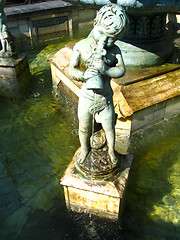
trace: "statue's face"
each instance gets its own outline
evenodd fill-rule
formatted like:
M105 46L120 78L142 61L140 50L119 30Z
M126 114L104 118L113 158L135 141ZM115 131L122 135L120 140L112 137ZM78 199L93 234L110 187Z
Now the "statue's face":
M127 32L128 24L128 18L123 8L120 6L116 4L110 4L102 7L98 12L96 17L94 21L94 26L93 33L95 41L98 42L101 38L101 36L105 37L108 39L105 41L100 41L103 42L104 47L112 47L115 41L115 40L123 38Z

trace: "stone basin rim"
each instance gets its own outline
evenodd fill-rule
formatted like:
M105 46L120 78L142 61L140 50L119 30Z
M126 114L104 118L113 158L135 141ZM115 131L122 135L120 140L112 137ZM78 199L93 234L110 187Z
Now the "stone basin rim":
M67 0L67 2L73 3L77 5L77 4L83 6L81 5L86 5L86 7L91 7L98 9L104 5L108 4L113 3L120 5L125 8L128 13L140 13L144 14L145 12L146 14L148 13L152 15L152 13L157 13L166 12L171 13L169 12L177 13L179 12L180 14L180 1L178 0L170 0L172 1L164 0L138 0L140 1L134 0L116 0L118 1L109 0Z

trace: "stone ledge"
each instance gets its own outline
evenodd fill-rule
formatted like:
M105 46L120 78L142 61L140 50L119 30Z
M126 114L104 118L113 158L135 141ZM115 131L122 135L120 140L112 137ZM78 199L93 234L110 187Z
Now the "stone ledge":
M115 110L117 117L115 128L116 134L116 147L119 153L126 154L128 151L129 146L128 139L134 131L147 127L154 124L159 121L172 117L180 113L179 103L180 99L180 64L167 64L158 67L150 69L127 69L125 76L119 79L112 79L111 83L114 93L113 98ZM65 92L70 99L72 99L77 105L81 87L83 83L73 80L69 76L69 63L73 45L71 44L62 49L49 59L51 63L52 81L55 88L59 88ZM120 147L118 143L119 139L123 139ZM96 119L97 123L98 119Z
M39 15L41 11L41 14L45 12L51 12L53 11L64 12L65 7L67 9L80 9L80 7L75 5L72 5L71 3L59 0L55 0L57 1L54 1L38 3L24 5L20 5L16 6L6 7L4 10L7 17L8 18L24 18L24 16L34 16L38 14Z
M146 69L127 69L125 76L120 79L112 79L111 84L114 92L113 101L114 99L115 110L118 115L118 118L125 118L131 116L135 112L180 95L180 64L169 64L166 66L162 66L158 68ZM54 84L58 85L62 82L73 92L78 96L79 90L76 94L73 90L77 88L81 89L82 83L71 79L69 76L69 63L73 45L71 44L57 52L54 56L49 59L51 63L55 68L53 71L54 77L53 75Z

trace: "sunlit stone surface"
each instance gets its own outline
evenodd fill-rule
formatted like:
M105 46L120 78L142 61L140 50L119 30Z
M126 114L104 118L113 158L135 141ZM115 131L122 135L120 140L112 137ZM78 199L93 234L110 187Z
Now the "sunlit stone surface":
M116 129L116 136L120 135L129 136L132 132L136 130L154 123L160 120L174 116L180 113L179 100L180 102L180 64L165 64L158 67L139 69L126 69L126 73L124 77L117 79L111 79L111 85L114 92L113 98L115 110L117 114ZM77 104L82 83L74 80L69 77L69 65L72 48L72 43L56 53L55 55L50 58L52 76L52 80L54 87L59 87ZM179 50L178 47L176 50L178 55Z
M88 179L88 180L81 177L76 171L74 167L74 163L77 155L81 149L78 149L75 154L71 162L65 172L60 182L64 187L64 191L66 204L67 208L73 211L80 212L91 213L97 216L104 217L117 220L119 216L120 205L123 195L125 188L126 182L128 178L130 167L132 163L132 155L128 156L121 156L120 160L121 164L119 168L119 171L113 174L107 179L100 180ZM90 177L91 172L88 176Z

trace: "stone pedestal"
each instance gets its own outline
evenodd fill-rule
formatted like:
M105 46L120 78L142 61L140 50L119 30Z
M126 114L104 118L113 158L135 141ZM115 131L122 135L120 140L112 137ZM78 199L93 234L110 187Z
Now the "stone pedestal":
M132 161L132 155L122 156L121 161L121 169L117 174L110 178L106 180L102 181L92 180L88 180L83 178L79 175L74 172L74 165L75 159L80 149L78 149L60 181L60 183L64 188L65 199L67 208L73 211L79 212L90 213L102 217L110 218L114 219L118 219L121 201L125 187L128 177L130 168Z
M0 61L0 95L2 96L11 97L15 98L20 96L22 94L27 91L27 90L30 85L30 77L29 66L26 55L24 54L20 54L16 59L12 58L1 58Z

